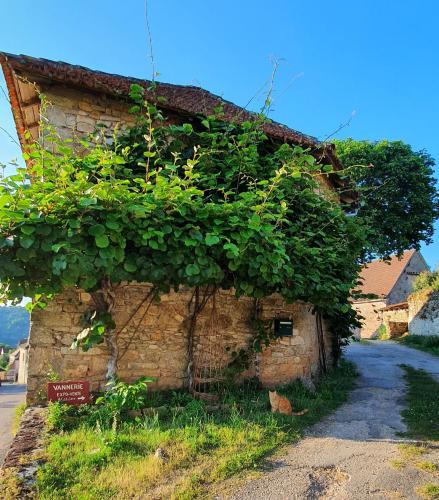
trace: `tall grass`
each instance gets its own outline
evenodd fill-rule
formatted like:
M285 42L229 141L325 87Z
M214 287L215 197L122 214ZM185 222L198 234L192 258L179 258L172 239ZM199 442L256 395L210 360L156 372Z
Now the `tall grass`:
M410 336L403 337L397 340L402 344L437 356L439 356L439 336L409 335Z
M345 400L354 383L356 372L351 364L342 362L340 367L327 376L318 387L316 393L312 393L297 381L281 390L292 402L295 409L308 408L308 413L299 417L271 414L267 392L253 382L223 390L222 399L223 409L208 413L204 404L183 393L151 394L149 403L156 406L167 404L169 411L128 421L102 425L101 420L90 420L85 414L69 415L67 410L63 415L56 406L52 411L51 426L56 432L47 441L47 462L38 473L37 494L39 499L92 499L153 497L158 498L192 498L206 495L216 483L248 469L256 467L266 455L282 445L299 439L304 429L334 409ZM156 457L154 452L158 447L164 451L164 458Z

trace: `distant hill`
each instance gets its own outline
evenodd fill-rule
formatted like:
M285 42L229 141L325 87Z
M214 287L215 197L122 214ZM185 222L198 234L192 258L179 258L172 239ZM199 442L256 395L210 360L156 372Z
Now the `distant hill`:
M29 333L30 320L28 311L23 307L0 307L0 344L4 343L10 346L15 347L21 339L27 338Z

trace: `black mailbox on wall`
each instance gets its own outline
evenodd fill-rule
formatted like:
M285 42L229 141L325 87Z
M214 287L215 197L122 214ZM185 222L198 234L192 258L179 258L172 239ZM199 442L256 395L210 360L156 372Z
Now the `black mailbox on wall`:
M292 336L293 332L293 321L287 318L285 319L279 318L274 320L274 328L275 336L278 337L288 336Z

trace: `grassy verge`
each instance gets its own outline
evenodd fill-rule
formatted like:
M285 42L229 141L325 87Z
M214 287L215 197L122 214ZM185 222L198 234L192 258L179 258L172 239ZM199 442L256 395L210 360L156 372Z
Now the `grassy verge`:
M439 486L437 482L439 467L437 463L428 459L431 448L431 441L439 441L439 384L426 371L418 370L406 365L401 366L405 372L404 377L408 386L406 397L407 408L401 413L408 428L406 436L422 441L422 443L406 444L399 445L400 459L394 460L391 464L394 468L401 469L411 466L429 474L435 481L417 487L416 492L419 497L431 500L439 499Z
M411 335L394 340L396 340L402 344L434 355L439 357L439 336L433 336Z
M418 370L406 365L402 365L405 372L404 377L408 385L408 389L406 397L407 407L402 413L403 417L408 429L407 436L421 440L439 440L439 383L434 380L428 373L422 370Z
M15 436L17 433L20 426L21 418L23 414L26 409L26 403L21 403L20 406L19 404L15 410L15 412L12 427L12 434Z
M313 394L296 381L281 392L290 398L295 409L309 408L305 415L296 417L272 414L269 409L268 394L254 383L247 383L240 387L226 390L223 395L224 409L209 413L201 402L181 393L170 394L169 408L178 404L182 410L120 422L115 419L109 427L104 428L98 423L92 424L79 416L66 420L62 409L54 407L49 423L58 431L47 440L47 462L38 473L37 494L40 500L68 498L82 499L133 498L145 493L154 498L193 498L207 495L215 483L257 466L266 455L282 445L299 439L304 429L332 411L345 400L355 381L356 374L354 366L343 361L340 366L325 378ZM156 399L155 404L164 404ZM162 452L154 453L160 447Z

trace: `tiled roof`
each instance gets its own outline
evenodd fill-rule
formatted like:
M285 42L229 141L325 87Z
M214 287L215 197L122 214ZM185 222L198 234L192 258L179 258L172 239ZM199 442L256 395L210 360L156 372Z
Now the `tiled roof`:
M81 66L22 55L17 55L0 52L0 61L6 76L8 72L13 71L16 75L37 77L42 80L62 83L72 87L125 98L129 92L131 84L136 83L144 87L146 97L151 99L157 95L165 99L159 103L162 108L189 115L208 115L213 113L216 106L222 105L226 120L234 120L240 122L254 119L257 115L199 87L156 82L155 95L150 89L151 81L101 72ZM320 142L315 138L292 129L279 123L273 121L264 124L262 128L267 135L275 139L293 143L310 149L319 161L332 164L335 170L339 169L341 165L335 153L335 148L333 144ZM331 181L335 184L342 185L344 184L337 175L331 175Z
M362 294L374 294L380 297L386 297L390 292L403 271L416 251L414 250L409 250L404 252L400 259L396 256L391 257L390 261L376 260L364 267L360 274L360 279L362 283L361 287L357 288Z

